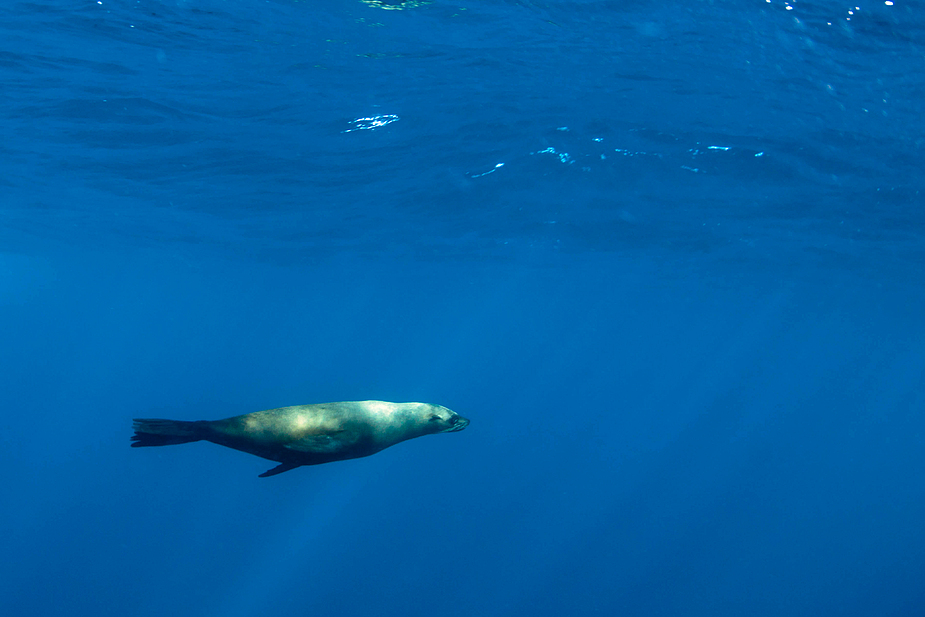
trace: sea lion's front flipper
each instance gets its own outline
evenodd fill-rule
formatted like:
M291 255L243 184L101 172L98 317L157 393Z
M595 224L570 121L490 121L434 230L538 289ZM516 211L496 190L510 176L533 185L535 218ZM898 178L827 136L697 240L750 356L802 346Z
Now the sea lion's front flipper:
M314 454L320 454L338 452L350 447L357 441L357 435L344 430L336 430L324 434L312 435L307 435L285 445L285 448L298 452Z
M302 465L287 463L283 463L259 475L258 477L268 477L273 476L298 467Z

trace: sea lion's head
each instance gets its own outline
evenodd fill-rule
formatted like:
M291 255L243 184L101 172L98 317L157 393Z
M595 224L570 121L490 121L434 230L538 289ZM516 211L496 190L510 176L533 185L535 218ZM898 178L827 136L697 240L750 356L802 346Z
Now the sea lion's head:
M460 431L467 427L470 421L445 407L426 403L390 403L379 401L366 401L361 403L369 416L368 422L373 431L379 449L409 439L426 435Z
M470 421L451 410L445 407L438 405L427 405L427 423L434 429L430 432L437 433L456 432L464 429L469 425Z

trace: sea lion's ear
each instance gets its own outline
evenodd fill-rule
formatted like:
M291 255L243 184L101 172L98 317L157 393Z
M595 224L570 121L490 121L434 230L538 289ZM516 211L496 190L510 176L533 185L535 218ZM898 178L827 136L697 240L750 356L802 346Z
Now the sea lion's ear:
M258 477L270 477L301 466L297 464L283 463L259 475Z

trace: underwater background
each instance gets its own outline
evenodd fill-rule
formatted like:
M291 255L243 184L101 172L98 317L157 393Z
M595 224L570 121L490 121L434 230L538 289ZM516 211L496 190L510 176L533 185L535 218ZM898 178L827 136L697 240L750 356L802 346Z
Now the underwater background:
M925 2L556 0L399 1L319 0L13 0L0 6L0 463L5 484L0 512L0 614L11 616L481 615L849 616L925 615ZM438 402L472 420L466 431L408 441L373 456L256 478L275 463L205 442L164 448L130 449L131 418L214 419L287 405L366 399Z

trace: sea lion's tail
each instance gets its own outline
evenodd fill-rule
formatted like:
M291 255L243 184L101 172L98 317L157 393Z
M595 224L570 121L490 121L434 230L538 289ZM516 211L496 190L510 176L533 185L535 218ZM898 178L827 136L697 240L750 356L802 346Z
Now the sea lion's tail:
M162 446L179 444L198 441L204 438L202 428L205 423L194 421L179 421L163 419L133 419L133 428L135 433L131 438L133 447Z

